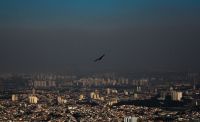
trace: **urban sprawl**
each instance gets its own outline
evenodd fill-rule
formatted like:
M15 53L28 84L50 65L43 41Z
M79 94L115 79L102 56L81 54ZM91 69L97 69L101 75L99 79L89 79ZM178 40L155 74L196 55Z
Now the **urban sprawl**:
M0 121L38 121L83 122L148 122L161 121L159 122L172 121L178 122L185 121L189 121L200 122L200 73L186 73L168 72L166 73L130 73L124 76L114 73L103 73L75 76L77 75L67 75L63 73L35 73L31 74L17 73L4 73L0 75Z

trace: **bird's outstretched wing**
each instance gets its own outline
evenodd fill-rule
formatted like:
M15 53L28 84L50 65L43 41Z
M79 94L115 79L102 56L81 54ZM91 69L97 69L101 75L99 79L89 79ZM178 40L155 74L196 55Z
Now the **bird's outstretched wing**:
M96 62L102 60L105 55L104 53L103 55L93 61Z
M95 59L94 62L96 62L100 59Z

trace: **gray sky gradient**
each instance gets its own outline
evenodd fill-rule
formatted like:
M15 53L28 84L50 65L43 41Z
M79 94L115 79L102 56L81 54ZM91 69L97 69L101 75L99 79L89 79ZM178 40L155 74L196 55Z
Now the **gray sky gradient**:
M199 55L200 51L200 1L172 1L168 0L164 1L139 1L130 1L122 2L122 0L94 1L90 0L82 1L78 0L72 1L62 1L51 0L47 1L31 0L27 2L26 0L15 0L11 1L3 0L0 3L0 65L0 71L17 71L21 72L28 71L70 71L74 72L113 71L119 72L124 71L176 71L200 71L200 59ZM101 54L106 52L106 56L103 61L97 64L92 61Z

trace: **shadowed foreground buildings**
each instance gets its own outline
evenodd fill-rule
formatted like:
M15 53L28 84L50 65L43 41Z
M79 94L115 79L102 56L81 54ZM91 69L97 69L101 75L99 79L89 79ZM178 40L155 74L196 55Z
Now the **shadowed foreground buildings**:
M199 76L195 77L195 88L194 90L193 78L187 78L187 75L181 75L182 77L176 74L169 75L163 74L151 74L147 75L141 74L134 74L130 77L125 78L118 75L113 76L113 74L109 75L99 74L83 77L54 74L51 75L43 73L42 77L37 77L35 74L23 75L10 75L10 77L2 78L0 80L5 84L13 79L17 76L18 78L16 85L19 80L24 82L23 87L9 88L10 83L3 89L1 89L0 100L0 120L3 121L13 120L18 121L62 121L66 120L67 121L78 122L76 121L86 122L103 121L101 122L116 121L132 122L137 121L198 121L200 117L200 100L199 95L200 93ZM37 75L41 76L41 74Z

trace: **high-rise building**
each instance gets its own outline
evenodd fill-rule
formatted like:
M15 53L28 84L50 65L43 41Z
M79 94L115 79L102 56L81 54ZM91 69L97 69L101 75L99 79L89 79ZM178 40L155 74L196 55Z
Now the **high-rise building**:
M61 104L67 103L67 100L62 96L58 96L57 99L58 103Z
M14 94L12 96L12 101L17 101L18 100L18 96Z
M55 81L49 80L50 81L42 80L35 80L33 83L34 87L37 88L37 87L42 88L43 87L44 88L51 87L55 87L56 85Z
M90 93L90 98L93 99L94 99L95 95L95 93L93 92Z
M33 87L32 92L33 96L34 95L36 91Z
M110 94L111 90L110 88L107 88L106 91L108 95Z
M128 91L124 90L124 95L128 95L129 94Z
M104 101L104 97L101 97L100 100Z
M118 103L118 99L116 98L112 98L109 102L108 100L108 105L112 105Z
M84 95L82 93L79 97L79 100L83 100L84 99Z
M55 87L56 85L55 81L48 81L48 87Z
M171 91L173 91L173 87L171 85L170 90Z
M91 100L92 99L96 99L100 100L100 96L98 92L91 92L90 95Z
M96 93L96 99L100 99L100 97L99 93Z
M194 79L193 86L193 90L196 90L196 81Z
M165 100L165 98L167 94L165 91L161 91L160 94L160 100Z
M133 117L129 116L124 118L124 122L137 122L138 121L138 117Z
M137 99L138 98L138 94L136 93L134 93L134 99Z
M182 98L182 92L172 91L171 94L172 100L175 101L180 101Z
M38 98L37 97L32 95L33 96L29 96L29 103L36 104L37 104L38 100Z
M141 92L141 87L139 86L138 85L136 90L137 92Z
M117 94L119 92L115 89L113 89L112 92L113 93Z
M47 86L47 82L45 81L44 81L37 80L36 82L35 80L33 84L35 85L33 86L37 88L38 87L46 87Z

